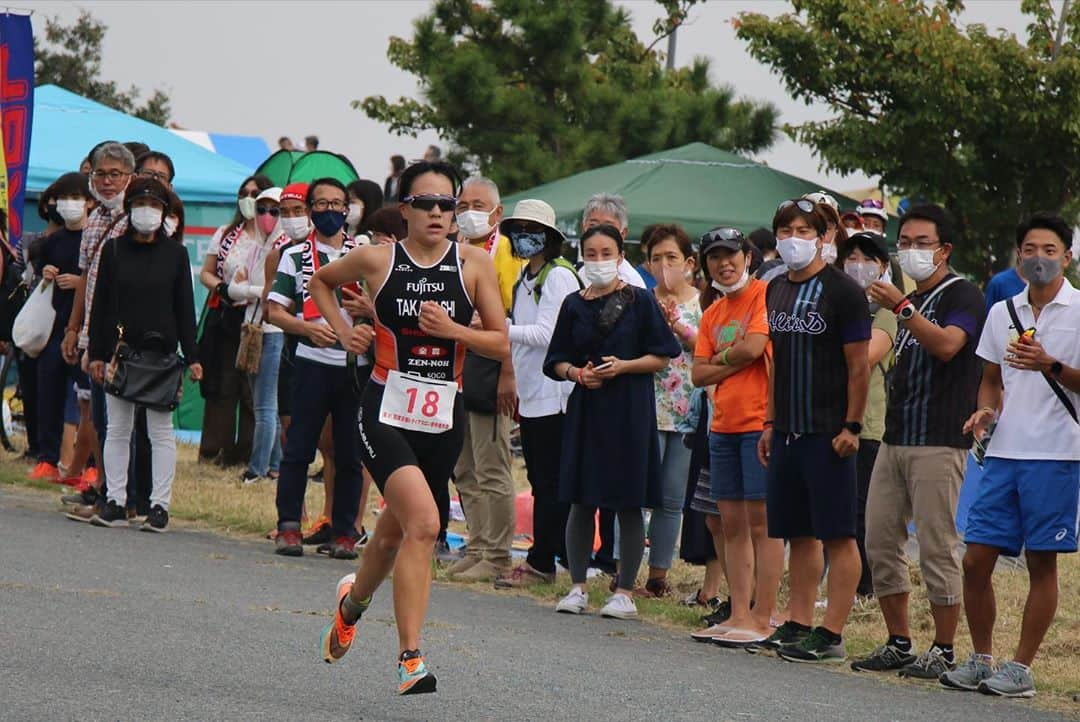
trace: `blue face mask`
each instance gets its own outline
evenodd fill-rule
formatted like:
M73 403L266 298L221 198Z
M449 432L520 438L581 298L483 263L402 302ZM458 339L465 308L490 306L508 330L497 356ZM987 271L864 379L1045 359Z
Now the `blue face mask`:
M312 223L318 232L325 237L333 236L340 232L346 221L346 214L340 211L336 211L328 209L323 211L314 211L310 214Z
M542 232L515 232L510 234L510 238L515 255L521 258L531 258L544 250L547 240L546 233Z

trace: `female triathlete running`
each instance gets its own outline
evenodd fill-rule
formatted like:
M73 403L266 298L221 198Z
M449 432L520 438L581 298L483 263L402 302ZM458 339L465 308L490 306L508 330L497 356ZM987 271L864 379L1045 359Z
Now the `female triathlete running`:
M434 692L437 684L419 652L419 637L430 595L432 553L441 523L431 487L447 484L462 447L465 415L458 389L466 347L493 360L509 360L509 346L502 303L494 265L484 250L448 240L460 181L453 167L445 163L419 162L406 169L400 180L401 213L408 226L408 237L399 243L361 247L315 273L309 285L310 294L348 352L363 354L374 340L375 367L360 404L361 455L387 504L356 573L338 581L336 614L322 634L322 653L327 663L342 659L353 641L356 625L379 585L393 570L393 602L399 637L399 694ZM332 288L357 281L366 281L376 308L375 326L350 326L338 312ZM469 328L475 307L483 328Z

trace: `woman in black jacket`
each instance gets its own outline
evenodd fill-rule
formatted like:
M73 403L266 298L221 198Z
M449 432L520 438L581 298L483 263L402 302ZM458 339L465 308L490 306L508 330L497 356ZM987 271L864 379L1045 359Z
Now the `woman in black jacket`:
M168 237L161 224L170 205L166 188L154 179L137 178L131 182L123 202L130 219L127 232L103 246L98 281L90 322L90 374L97 383L102 384L119 340L136 349L153 347L165 353L174 353L179 345L186 357L192 380L200 380L203 370L196 357L194 302L190 266L185 248ZM90 521L99 526L127 526L126 501L130 441L136 405L113 395L106 396L108 424L104 450L108 505ZM176 450L171 411L146 409L152 452L152 478L151 509L142 530L165 532L176 462Z

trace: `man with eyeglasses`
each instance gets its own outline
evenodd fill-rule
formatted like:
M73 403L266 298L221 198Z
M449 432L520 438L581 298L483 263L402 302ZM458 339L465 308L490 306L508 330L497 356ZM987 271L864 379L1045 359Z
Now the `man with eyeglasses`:
M309 185L306 200L313 229L305 240L284 250L268 297L269 322L298 338L293 369L290 423L283 452L276 498L278 514L276 554L300 557L303 553L300 525L308 468L314 458L322 428L328 416L332 418L335 469L329 557L354 560L357 535L355 527L362 482L357 421L359 399L347 366L347 354L328 322L322 317L307 289L316 270L345 256L356 244L343 233L348 206L347 189L334 178L321 178ZM358 373L371 371L366 357L357 357ZM353 314L342 308L343 318L353 323ZM342 303L343 289L335 291ZM359 288L346 289L358 294Z
M89 215L83 230L78 263L80 274L74 298L73 309L66 328L61 348L65 361L70 364L80 363L80 355L84 354L89 344L89 318L97 282L101 248L106 241L121 236L127 229L127 219L123 211L124 193L134 172L135 160L130 150L120 143L108 142L100 145L92 153L90 191L99 204ZM93 422L98 434L99 447L95 452L96 459L104 459L100 444L106 437L105 395L102 385L91 382L91 402ZM99 478L99 487L105 482L103 473Z
M976 286L952 273L949 267L954 227L951 217L938 205L915 206L901 217L898 244L901 269L917 283L914 291L906 296L894 284L878 280L867 289L872 302L895 312L900 327L895 340L895 362L886 411L886 428L871 477L866 509L866 548L875 590L889 635L884 644L851 666L863 671L898 671L901 676L934 680L955 667L954 639L959 619L963 586L956 519L957 504L972 437L961 430L976 402L981 372L975 351L985 315L984 298ZM912 518L918 533L920 565L934 622L933 641L921 655L915 653L907 615L911 584L908 562L904 551Z
M156 151L149 151L136 158L136 175L140 177L151 178L163 184L167 189L172 190L172 183L175 176L175 170L172 160L167 154Z

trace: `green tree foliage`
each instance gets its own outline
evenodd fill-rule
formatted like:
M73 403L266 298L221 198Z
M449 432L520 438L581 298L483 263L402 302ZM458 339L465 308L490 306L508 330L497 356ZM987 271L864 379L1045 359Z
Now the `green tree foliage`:
M47 18L45 22L45 43L36 42L35 85L54 84L87 98L162 126L168 122L171 111L169 97L160 89L155 90L152 96L143 103L139 103L140 91L133 86L125 91L119 89L116 82L101 80L102 47L107 30L106 25L84 10L72 25L64 26L58 18Z
M777 72L796 99L827 104L834 112L829 120L785 127L791 137L812 147L827 168L843 173L859 171L878 176L893 191L942 203L956 215L963 231L952 257L957 268L983 278L1007 265L1014 248L1014 229L1019 220L1035 210L1056 210L1074 218L1080 181L1080 3L1073 2L1064 18L1057 16L1048 0L1023 0L1022 9L1032 17L1023 41L1001 30L992 32L982 25L959 26L958 17L963 8L958 0L931 3L918 0L791 0L794 12L771 19L759 13L742 13L737 22L737 35L748 43L750 54Z
M482 4L467 0L434 0L432 11L415 22L413 39L391 38L388 55L392 63L419 78L423 99L401 98L394 103L379 95L352 103L372 118L388 124L392 132L412 135L432 128L454 146L454 157L482 170L509 193L587 169L699 140L733 151L757 151L772 144L777 111L770 105L735 99L732 88L710 83L708 62L699 58L687 67L666 72L657 45L682 23L695 0L664 0L665 15L653 27L658 37L647 47L632 31L629 14L606 0L495 0Z

